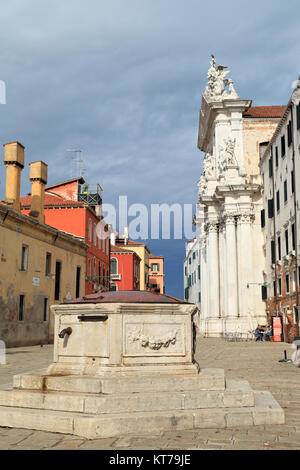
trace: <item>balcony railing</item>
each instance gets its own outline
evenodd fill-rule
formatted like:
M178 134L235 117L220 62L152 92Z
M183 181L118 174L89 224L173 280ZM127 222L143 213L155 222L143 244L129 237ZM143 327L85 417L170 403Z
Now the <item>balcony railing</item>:
M121 274L110 274L110 280L112 281L117 280L121 280Z
M93 185L84 184L79 186L78 200L79 202L83 202L91 206L101 206L102 204L102 194L103 190L99 184Z

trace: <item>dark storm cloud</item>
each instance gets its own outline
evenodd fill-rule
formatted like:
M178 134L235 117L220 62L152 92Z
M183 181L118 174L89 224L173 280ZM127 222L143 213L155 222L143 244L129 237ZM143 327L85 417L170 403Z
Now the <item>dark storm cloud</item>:
M18 140L26 146L26 168L23 172L22 192L29 192L28 162L42 159L49 164L49 184L71 177L70 154L65 153L67 148L80 148L83 152L86 170L85 179L90 182L99 182L104 190L104 201L115 203L120 194L129 196L129 202L166 202L197 203L197 187L202 165L201 153L197 149L197 133L199 110L211 53L215 54L218 62L229 66L238 91L242 98L253 99L256 104L283 104L288 101L292 82L299 74L299 0L236 1L164 0L58 0L34 0L1 2L0 33L0 79L5 81L7 88L7 105L0 105L0 143ZM1 163L0 198L4 196L4 169Z

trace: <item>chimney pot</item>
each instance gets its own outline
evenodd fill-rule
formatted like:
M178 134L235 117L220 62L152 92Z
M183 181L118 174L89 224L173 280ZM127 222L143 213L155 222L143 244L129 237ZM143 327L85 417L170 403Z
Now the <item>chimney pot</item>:
M16 211L20 212L20 192L21 176L21 172L24 167L24 146L17 141L5 144L4 145L4 163L6 167L6 183L5 200L6 204L11 206Z
M47 183L47 164L41 161L30 163L30 181L32 182L31 201L31 209L29 215L34 218L38 219L39 222L45 223L44 210L45 186Z

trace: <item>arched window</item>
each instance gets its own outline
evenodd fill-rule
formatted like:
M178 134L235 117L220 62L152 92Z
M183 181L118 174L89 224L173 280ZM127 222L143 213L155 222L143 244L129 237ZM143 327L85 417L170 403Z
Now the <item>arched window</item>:
M112 275L116 275L117 273L118 267L118 263L116 258L112 258L110 261L110 272Z

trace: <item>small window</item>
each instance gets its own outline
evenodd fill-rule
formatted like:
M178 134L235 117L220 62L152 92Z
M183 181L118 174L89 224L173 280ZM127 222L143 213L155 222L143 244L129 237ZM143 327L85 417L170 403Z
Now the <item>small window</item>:
M159 272L159 264L151 264L151 271L158 272Z
M280 278L278 278L278 293L281 297L282 293L282 279Z
M113 283L112 283L110 287L110 290L113 291L117 291L117 285Z
M290 120L287 127L288 142L288 146L290 147L292 143L293 139L292 134L292 123Z
M283 158L285 156L286 152L285 137L285 136L284 134L281 138L281 157Z
M289 294L290 290L290 283L289 274L286 274L286 294Z
M276 193L276 204L277 212L281 211L280 210L280 196L279 189Z
M278 259L281 260L281 237L279 236L277 240L278 242Z
M272 264L275 264L276 259L274 258L276 257L275 252L275 242L273 239L271 242L271 260Z
M269 201L268 199L268 218L270 219L274 217L274 199L270 199Z
M292 194L294 194L294 171L291 171L291 186Z
M287 180L285 180L284 183L284 202L286 203L288 199L287 184Z
M286 251L286 255L290 254L289 253L289 238L288 229L286 229L285 232L285 241Z
M297 129L299 132L300 128L300 104L298 104L296 109L297 119Z
M94 224L94 246L97 246L97 236L96 227L97 227L95 223Z
M52 254L48 253L46 255L46 261L45 276L48 277L51 275L51 255Z
M264 208L261 212L261 227L264 228L265 226L265 212Z
M55 300L60 300L60 296L61 272L61 262L57 261L56 264L55 282Z
M21 294L19 297L19 321L24 321L25 302L25 295Z
M21 269L21 271L27 271L28 269L28 246L24 245L23 244L22 248Z
M116 275L118 271L118 264L117 259L113 258L110 261L110 272L112 275Z
M262 287L262 300L265 301L267 300L267 288L264 284Z
M295 240L295 223L293 223L291 227L292 237L292 250L295 250L296 249Z
M44 298L44 304L43 317L43 321L46 322L48 321L48 316L49 302L48 298Z
M271 178L273 175L273 157L270 157L269 160L269 177Z
M81 272L81 268L79 265L76 270L76 290L75 297L78 298L80 297L80 284Z
M90 283L91 277L91 260L89 257L88 262L88 280Z
M278 167L279 163L279 158L278 147L276 147L275 150L275 155L276 167Z
M97 279L96 277L97 275L96 264L96 258L94 258L93 269L93 279L95 283Z
M89 220L89 226L88 237L88 241L91 242L92 240L92 222L90 218Z
M189 298L189 287L185 288L185 300L188 300Z
M296 271L293 271L292 276L292 284L293 292L296 292Z

